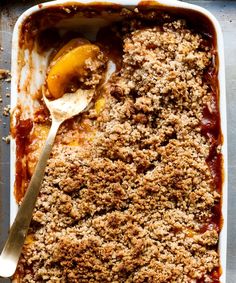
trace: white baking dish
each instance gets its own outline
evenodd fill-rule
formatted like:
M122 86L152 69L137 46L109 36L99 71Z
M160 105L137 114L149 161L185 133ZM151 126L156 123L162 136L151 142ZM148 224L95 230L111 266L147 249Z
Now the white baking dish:
M32 114L31 109L38 106L32 102L32 100L28 93L34 94L41 85L43 81L47 64L47 54L39 55L34 48L32 51L24 50L23 56L25 63L23 68L19 71L18 63L20 50L22 51L20 46L21 28L25 20L35 13L43 9L47 9L52 7L71 3L71 1L63 0L54 1L35 6L25 12L18 20L14 29L12 47L12 72L11 95L11 106L13 110L19 101L25 107L24 111L25 117L30 117ZM224 53L223 44L223 38L220 26L218 22L213 15L203 8L190 4L174 0L158 0L158 5L166 7L171 10L172 9L181 8L195 11L208 18L213 25L216 35L216 47L218 51L219 67L218 77L219 83L220 103L221 127L224 140L222 148L222 152L224 159L224 175L222 203L223 224L220 236L219 249L222 272L221 279L221 283L226 283L226 259L227 237L227 133L226 110L225 75ZM96 32L96 29L106 24L106 21L113 21L114 19L110 18L105 20L100 18L86 20L80 17L76 17L76 20L62 22L58 22L58 28L64 25L69 25L72 27L80 25L83 25L85 32L88 37L93 37ZM17 211L17 205L13 193L14 189L15 169L15 143L13 139L11 146L11 210L10 215L12 224ZM109 0L105 2L119 4L123 6L134 6L138 5L138 1L134 0L129 1L123 0L117 0L109 1ZM24 89L24 82L28 79L30 88L26 92ZM31 51L31 55L33 68L29 69L29 55ZM91 1L78 1L74 0L73 3L88 3ZM14 114L13 116L13 124L14 122Z

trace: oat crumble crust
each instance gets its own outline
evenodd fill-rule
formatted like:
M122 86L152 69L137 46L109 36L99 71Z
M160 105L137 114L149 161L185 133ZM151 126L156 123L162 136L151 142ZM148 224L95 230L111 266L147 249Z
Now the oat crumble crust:
M30 230L18 268L22 282L115 282L185 283L204 278L205 282L212 282L209 273L220 264L216 248L218 241L218 232L214 225L202 232L202 227L211 217L211 209L220 200L220 195L214 190L213 181L206 159L209 154L210 143L201 133L200 124L204 104L211 104L211 90L202 80L204 71L211 62L211 53L209 48L202 44L203 40L200 35L188 30L183 21L177 21L163 24L162 28L156 27L133 31L124 38L124 47L123 68L112 78L108 91L105 108L96 118L93 108L83 119L92 119L96 130L93 140L87 143L86 147L77 147L61 145L55 146L47 167L40 195L38 199Z

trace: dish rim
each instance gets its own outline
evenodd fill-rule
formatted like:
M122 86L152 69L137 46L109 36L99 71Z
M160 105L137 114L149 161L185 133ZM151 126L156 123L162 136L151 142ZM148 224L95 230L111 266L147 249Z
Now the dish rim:
M220 122L223 139L222 147L223 165L223 178L221 198L221 210L223 222L219 238L219 242L218 249L220 258L221 274L220 279L221 283L226 283L226 272L227 250L227 223L228 191L228 178L227 174L228 168L227 141L227 127L226 104L225 72L224 48L222 31L219 23L215 16L207 10L197 5L178 1L180 0L159 0L154 2L161 6L169 8L181 8L195 11L207 17L211 22L215 31L216 37L216 47L218 54L218 61L219 66L218 71L219 97ZM18 74L17 70L18 52L20 49L19 43L20 35L20 29L24 21L33 14L38 11L60 5L77 4L83 4L96 3L90 0L75 0L71 1L67 0L59 0L42 3L34 6L25 11L18 19L14 27L12 41L12 55L11 57L12 61L11 72L12 76L11 85L11 109L15 108L17 104L17 90ZM14 195L15 165L16 158L15 153L16 147L15 140L12 138L10 148L10 225L12 224L17 211L17 206ZM136 6L141 2L136 0L111 0L101 1L99 0L95 2L102 4L108 3L121 5L125 7L130 6Z

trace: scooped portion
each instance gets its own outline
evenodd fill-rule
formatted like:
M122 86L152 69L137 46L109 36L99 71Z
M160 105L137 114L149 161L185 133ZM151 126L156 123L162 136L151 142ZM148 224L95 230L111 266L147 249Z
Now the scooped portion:
M93 88L99 83L102 78L102 73L106 65L106 61L103 54L98 46L94 44L92 44L87 40L83 40L79 38L72 40L62 47L57 53L52 60L49 66L46 81L47 90L48 90L46 94L48 98L56 99L61 97L64 94L70 92L74 92L81 87L84 88Z

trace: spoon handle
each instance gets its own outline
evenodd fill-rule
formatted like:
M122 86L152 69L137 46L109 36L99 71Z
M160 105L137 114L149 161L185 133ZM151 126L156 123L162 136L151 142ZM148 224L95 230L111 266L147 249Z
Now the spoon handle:
M40 156L33 175L30 182L22 203L19 208L18 212L14 221L10 229L9 235L2 252L0 256L0 277L11 277L14 273L16 269L18 262L27 233L31 220L37 197L38 196L43 179L48 158L49 158L54 141L59 127L61 122L53 120L53 122L44 146Z

